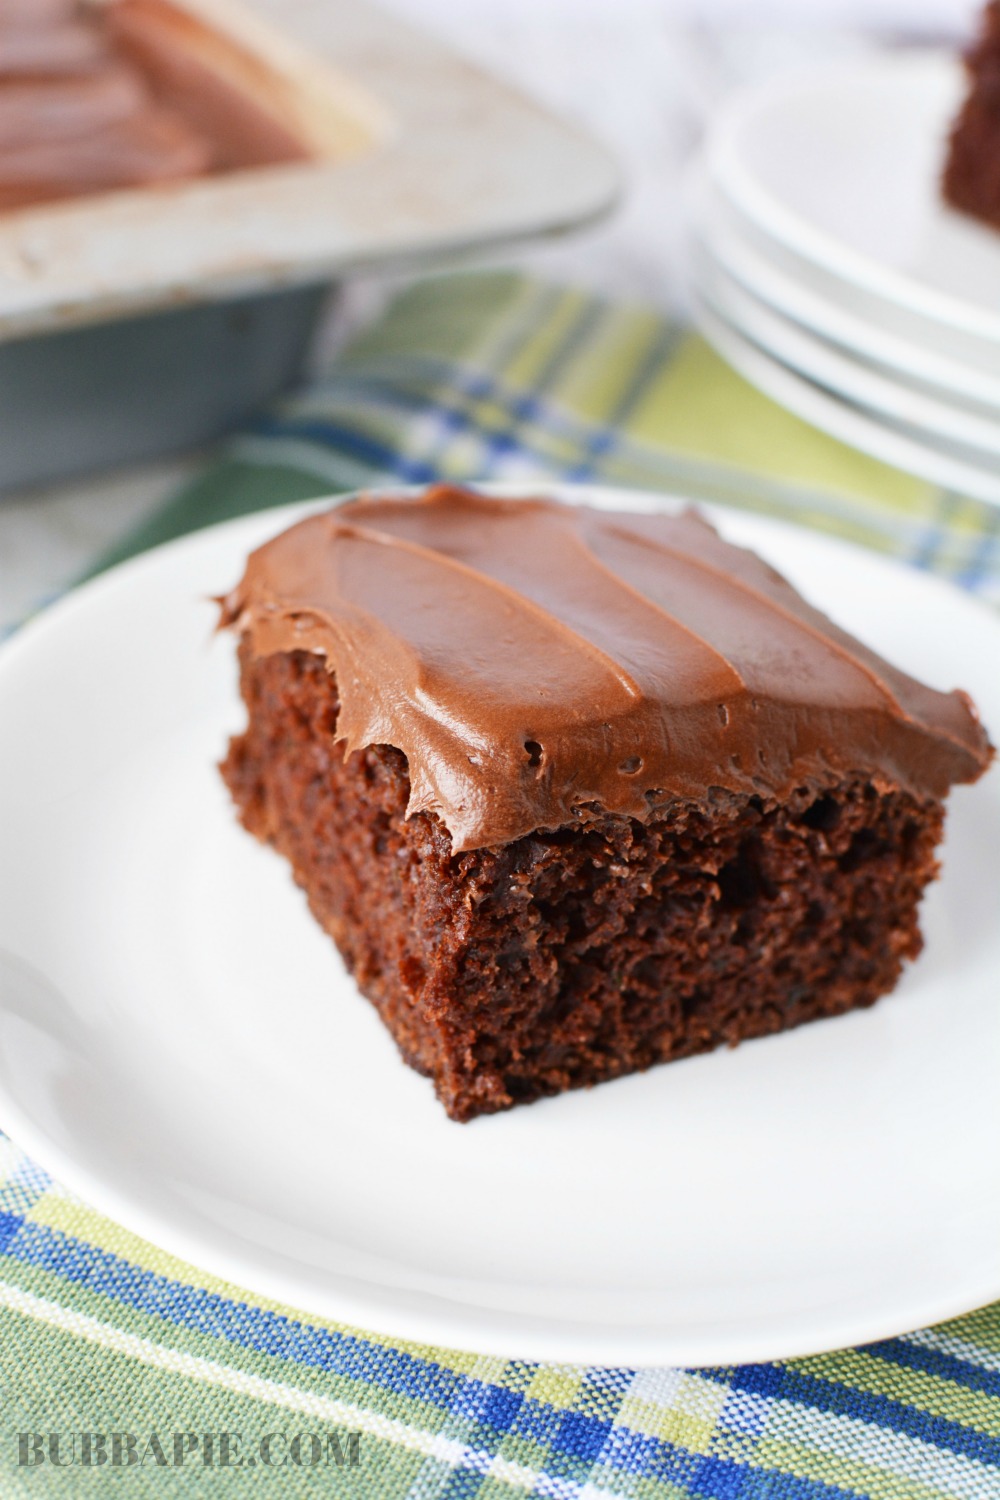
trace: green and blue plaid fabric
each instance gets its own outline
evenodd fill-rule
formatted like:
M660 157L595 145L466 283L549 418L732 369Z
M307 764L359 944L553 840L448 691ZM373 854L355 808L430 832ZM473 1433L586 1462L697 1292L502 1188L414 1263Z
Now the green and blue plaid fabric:
M277 1305L180 1263L89 1209L0 1136L0 1496L351 1496L363 1500L603 1500L1000 1500L1000 1305L866 1348L760 1366L694 1372L556 1367L407 1345ZM1000 602L1000 511L896 472L821 435L752 391L691 334L653 314L510 274L478 274L427 282L405 293L313 389L286 402L234 441L221 461L122 547L118 556L251 509L371 484L449 479L558 477L645 486L777 515L876 547Z

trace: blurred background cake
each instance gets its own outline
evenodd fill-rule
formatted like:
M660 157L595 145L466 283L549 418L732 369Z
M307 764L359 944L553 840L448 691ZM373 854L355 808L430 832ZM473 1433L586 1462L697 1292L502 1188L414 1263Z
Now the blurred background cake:
M952 132L943 180L944 197L955 208L996 227L1000 227L1000 4L992 0L984 10L978 37L966 58L969 81L969 91Z
M205 54L208 30L164 0L120 0L114 5L85 4L78 0L4 0L0 7L0 208L8 209L63 197L188 178L216 171L302 159L306 149L239 84L228 81Z

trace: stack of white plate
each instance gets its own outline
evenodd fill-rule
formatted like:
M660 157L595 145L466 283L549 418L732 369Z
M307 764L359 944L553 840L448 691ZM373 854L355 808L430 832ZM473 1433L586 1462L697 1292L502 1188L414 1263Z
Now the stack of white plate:
M718 120L691 188L695 249L691 258L696 310L703 330L722 355L755 385L811 423L866 452L936 484L1000 504L1000 234L944 207L939 182L947 136L964 88L961 66L954 56L922 53L877 55L803 76L796 75L740 95Z

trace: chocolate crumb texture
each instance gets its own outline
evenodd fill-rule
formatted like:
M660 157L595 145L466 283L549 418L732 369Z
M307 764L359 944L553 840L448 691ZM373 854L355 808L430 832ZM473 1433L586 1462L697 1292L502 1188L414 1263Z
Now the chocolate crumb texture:
M247 730L233 739L222 770L246 828L285 855L311 906L411 1066L430 1077L448 1114L460 1121L874 1003L921 948L917 906L936 865L948 785L980 775L993 753L968 697L924 688L838 629L755 556L726 544L701 517L605 513L543 501L499 501L440 487L417 499L361 499L300 524L251 556L244 579L223 603L223 621L238 630Z

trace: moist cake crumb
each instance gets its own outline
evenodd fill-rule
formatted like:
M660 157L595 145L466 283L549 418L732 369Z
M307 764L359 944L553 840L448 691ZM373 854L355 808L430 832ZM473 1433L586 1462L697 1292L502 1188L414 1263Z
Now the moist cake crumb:
M925 689L838 630L757 557L726 544L701 517L607 513L542 501L498 501L439 486L418 499L361 499L301 523L252 555L243 581L223 604L223 620L237 629L248 729L233 739L222 770L247 830L285 855L313 910L411 1066L430 1077L449 1116L460 1121L874 1003L919 951L918 900L935 873L947 786L980 775L993 752L966 696Z

